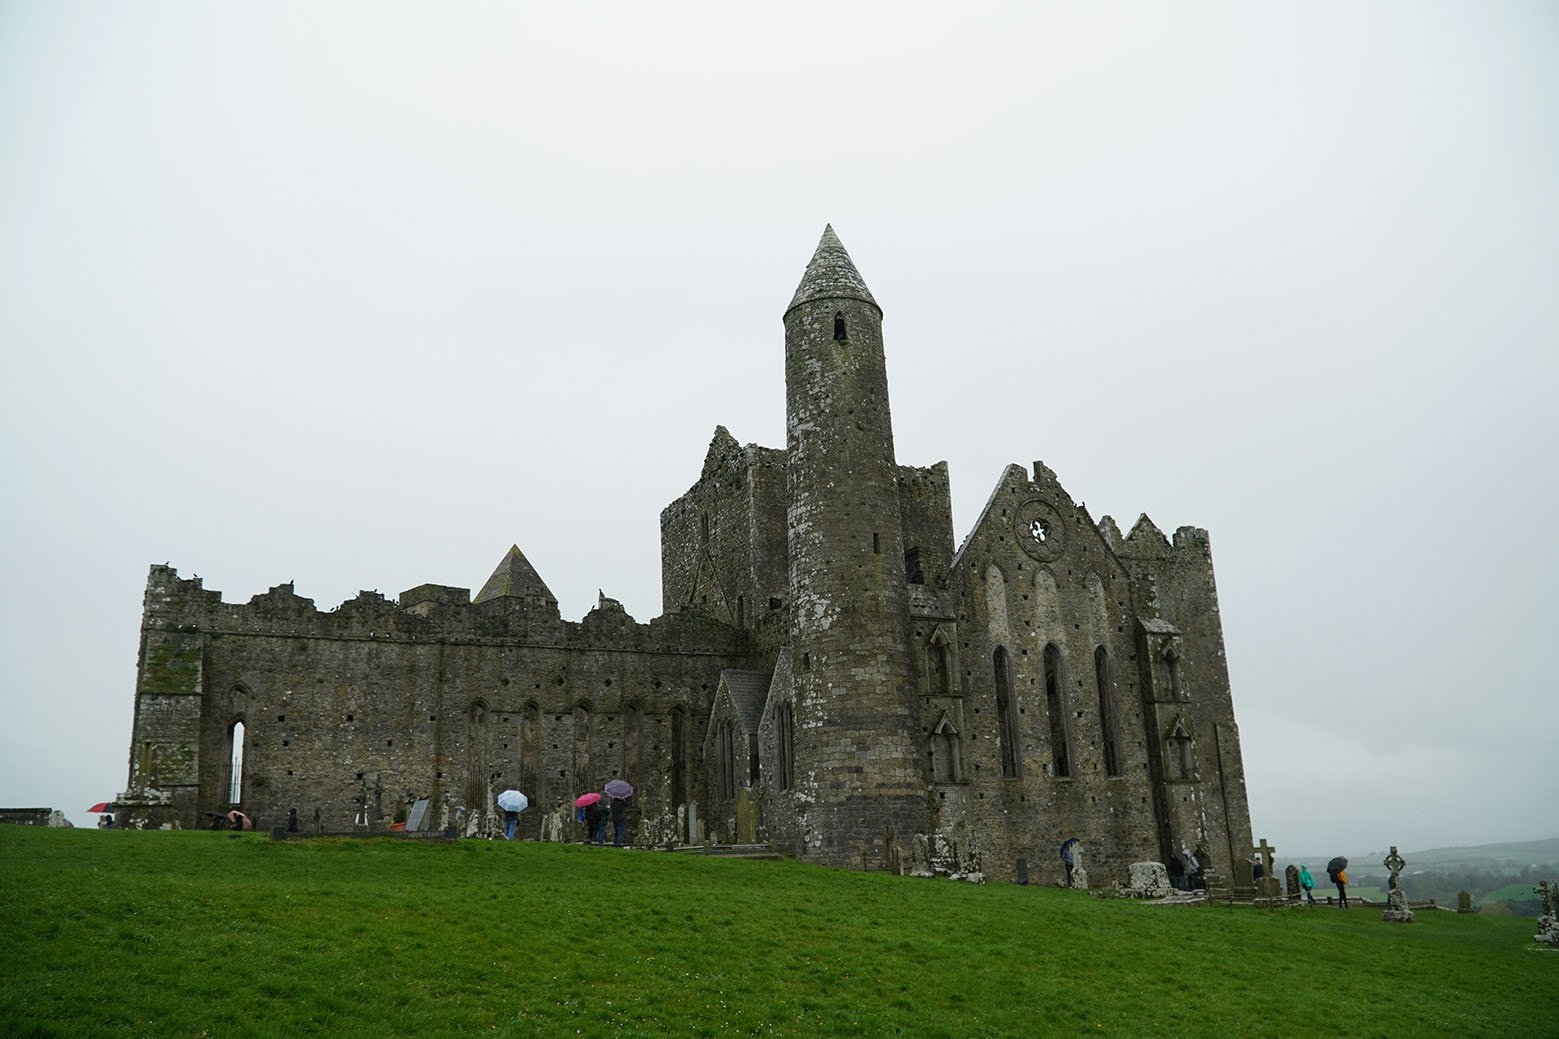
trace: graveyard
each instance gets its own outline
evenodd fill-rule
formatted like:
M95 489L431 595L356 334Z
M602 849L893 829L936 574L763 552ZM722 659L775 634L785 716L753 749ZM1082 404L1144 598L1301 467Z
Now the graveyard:
M1559 1010L1559 951L1533 940L1534 920L1419 909L1409 926L1384 921L1379 906L1352 910L1222 903L1170 905L1034 884L980 883L823 869L789 860L763 861L520 841L368 839L275 840L253 833L64 830L16 826L0 828L0 924L9 938L0 954L0 1030L11 1036L161 1035L618 1035L969 1036L1218 1034L1527 1036L1550 1033Z

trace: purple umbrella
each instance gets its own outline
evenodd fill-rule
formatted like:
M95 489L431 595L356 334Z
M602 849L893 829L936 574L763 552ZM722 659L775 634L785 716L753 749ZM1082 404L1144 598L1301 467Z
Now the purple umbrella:
M634 792L633 786L623 779L613 779L605 784L604 791L610 797L621 799L631 797Z

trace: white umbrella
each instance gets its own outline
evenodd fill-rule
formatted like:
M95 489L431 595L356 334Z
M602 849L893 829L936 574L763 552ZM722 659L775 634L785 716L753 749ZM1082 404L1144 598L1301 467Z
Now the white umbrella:
M498 807L503 811L522 812L528 807L529 801L526 795L515 789L509 789L500 793L497 798Z

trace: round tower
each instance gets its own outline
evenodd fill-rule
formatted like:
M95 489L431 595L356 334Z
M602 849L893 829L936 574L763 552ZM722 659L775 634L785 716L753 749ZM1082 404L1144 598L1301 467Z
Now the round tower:
M842 865L880 865L891 860L883 839L889 828L903 845L925 825L925 784L914 707L914 685L908 639L908 595L880 309L831 226L826 229L786 314L788 548L794 629L792 652L795 702L794 751L799 852L808 859Z

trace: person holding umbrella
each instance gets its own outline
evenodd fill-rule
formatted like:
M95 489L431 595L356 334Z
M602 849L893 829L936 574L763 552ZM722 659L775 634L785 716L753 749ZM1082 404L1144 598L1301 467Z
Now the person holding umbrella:
M602 794L592 792L581 796L575 801L576 808L583 807L584 821L587 828L587 843L604 844L605 815L599 805Z
M1346 857L1338 856L1330 861L1327 868L1328 876L1337 887L1341 908L1345 909L1349 908L1346 892L1348 880L1345 872L1348 861Z
M605 784L605 791L612 799L610 806L610 813L614 834L614 847L623 847L626 823L626 800L633 795L633 787L623 779L614 779Z
M508 789L499 794L497 800L498 807L504 812L505 839L511 841L515 838L519 815L523 811L528 807L528 797L516 789Z

